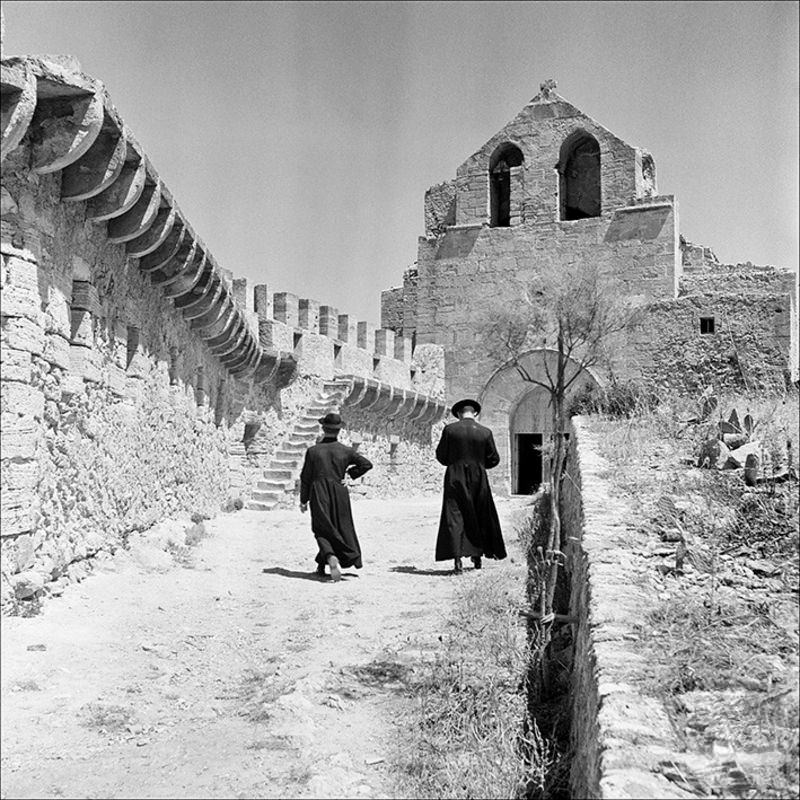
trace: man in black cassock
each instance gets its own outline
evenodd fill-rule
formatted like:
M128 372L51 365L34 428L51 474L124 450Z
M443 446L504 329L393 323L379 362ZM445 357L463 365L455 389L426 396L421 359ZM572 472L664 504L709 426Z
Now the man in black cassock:
M480 569L482 556L495 559L506 558L506 552L499 521L485 469L495 467L500 461L491 430L479 424L475 418L482 408L476 400L466 399L456 403L451 410L458 421L445 426L436 450L436 459L447 468L444 478L444 496L436 547L436 561L454 559L454 574L462 574L462 557L470 556L476 569Z
M354 567L358 569L362 567L361 551L354 527L348 491L344 478L346 473L354 480L373 468L371 462L354 449L339 442L338 435L343 423L339 414L329 413L318 421L323 428L323 437L321 441L307 450L301 474L300 510L305 513L310 503L312 531L317 541L319 551L316 557L318 576L325 576L325 564L329 566L332 581L341 581L341 568Z

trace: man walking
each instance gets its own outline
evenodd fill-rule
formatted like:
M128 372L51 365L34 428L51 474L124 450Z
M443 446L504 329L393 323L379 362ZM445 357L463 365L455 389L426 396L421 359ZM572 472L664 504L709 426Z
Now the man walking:
M348 491L344 478L346 474L354 480L372 469L372 463L352 448L338 442L338 435L343 423L339 414L329 413L319 421L323 431L322 441L307 450L301 474L300 511L305 513L310 503L312 532L316 538L319 550L316 559L318 576L324 576L327 563L332 581L341 581L341 568L353 566L359 570L362 566L361 551L354 527Z
M459 421L445 426L436 450L436 459L447 468L444 478L444 496L436 547L436 561L454 559L454 574L462 574L462 557L470 556L476 569L480 569L482 557L501 559L507 557L499 521L485 469L495 467L500 461L491 430L479 424L476 419L482 407L476 400L465 399L457 402L450 411Z

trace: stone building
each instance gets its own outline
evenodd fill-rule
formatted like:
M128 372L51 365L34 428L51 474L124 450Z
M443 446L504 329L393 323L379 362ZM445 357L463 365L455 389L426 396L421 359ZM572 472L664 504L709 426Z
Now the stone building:
M238 498L257 509L291 501L304 452L320 431L316 420L329 409L340 408L347 424L342 439L358 445L377 466L361 482L358 492L388 494L401 485L412 492L438 487L440 475L430 447L444 413L442 349L433 343L412 349L411 340L312 299L247 285L217 263L98 81L84 74L74 57L30 56L2 60L2 273L0 277L0 422L3 428L0 467L3 595L25 596L42 584L82 578L96 555L115 551L132 535L168 517L215 513Z
M797 380L797 273L777 268L719 264L712 250L686 243L680 235L677 200L657 193L654 158L646 151L629 145L557 94L550 80L521 112L459 166L454 179L427 189L424 204L425 235L420 237L416 267L406 272L402 286L382 293L382 324L418 341L444 347L446 396L451 399L472 395L483 403L482 420L494 429L503 460L492 476L498 489L525 494L543 480L548 470L538 445L549 435L550 419L546 392L524 381L515 369L498 361L485 344L485 309L487 297L514 305L521 283L535 272L591 264L613 279L617 290L645 311L638 326L615 344L605 368L585 377L584 386L611 378L635 378L665 389L691 391L701 386L775 388ZM552 353L538 349L523 355L528 369L539 376Z

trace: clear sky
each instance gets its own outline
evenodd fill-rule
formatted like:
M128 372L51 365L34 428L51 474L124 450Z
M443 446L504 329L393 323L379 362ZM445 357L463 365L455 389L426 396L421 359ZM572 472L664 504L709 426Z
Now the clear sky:
M558 80L557 92L629 143L649 150L655 159L659 192L679 199L681 233L691 241L713 247L722 261L798 266L798 2L354 2L28 2L3 0L6 28L3 56L54 53L76 55L86 72L105 83L116 106L219 264L252 283L267 283L272 291L291 291L378 323L380 290L401 283L403 270L416 260L417 237L423 233L423 195L428 186L455 177L456 167L521 110L548 77Z

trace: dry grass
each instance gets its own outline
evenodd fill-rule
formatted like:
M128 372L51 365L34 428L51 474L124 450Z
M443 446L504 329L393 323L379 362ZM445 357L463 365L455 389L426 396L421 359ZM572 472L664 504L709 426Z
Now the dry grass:
M288 678L283 678L278 675L273 665L268 664L260 668L248 668L244 673L237 691L232 698L237 700L242 704L238 713L253 722L265 722L271 718L273 703L280 697L289 691L291 682Z
M638 518L642 541L663 549L686 547L686 562L682 567L673 556L658 565L662 573L659 599L654 598L647 625L639 632L648 657L649 675L643 690L661 698L673 714L687 753L707 761L703 779L713 795L776 798L797 795L798 785L797 663L798 659L797 588L800 573L797 483L745 487L740 472L695 469L694 462L702 444L717 434L717 420L736 408L741 420L748 412L755 421L754 437L776 467L785 466L788 441L796 469L798 448L798 405L796 393L779 396L721 396L718 411L704 422L688 422L699 414L697 401L678 397L620 420L601 415L593 419L592 430L601 437L601 454L610 462L606 476L614 493L624 496ZM731 764L740 781L736 791L729 785ZM728 753L726 765L715 761L717 751Z
M547 784L547 774L556 754L534 724L527 725L527 679L529 656L525 630L520 614L525 599L518 582L505 571L486 571L460 588L453 615L440 638L441 646L432 657L404 676L408 692L417 699L405 729L411 733L409 739L400 745L401 787L404 796L419 798L512 798L525 796L533 787Z
M82 708L85 716L82 723L85 727L96 729L104 733L123 731L134 723L135 715L131 708L119 705L99 703L90 703Z

